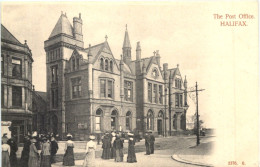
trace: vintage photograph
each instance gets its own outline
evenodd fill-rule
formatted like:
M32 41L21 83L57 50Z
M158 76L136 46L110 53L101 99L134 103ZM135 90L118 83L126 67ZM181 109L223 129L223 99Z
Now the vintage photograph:
M258 6L256 1L236 2L179 1L159 2L60 2L1 2L1 113L2 167L57 167L70 166L81 167L116 166L120 167L131 166L149 167L232 166L258 166L259 129L258 108Z

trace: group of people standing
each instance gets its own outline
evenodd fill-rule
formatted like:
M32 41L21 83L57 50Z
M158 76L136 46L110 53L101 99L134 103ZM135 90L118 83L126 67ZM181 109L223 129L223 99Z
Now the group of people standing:
M116 163L117 162L123 162L124 153L123 152L123 148L124 140L122 139L120 134L115 132L110 133L106 132L104 136L102 138L102 146L103 150L101 159L114 159ZM132 133L128 133L129 138L128 143L128 152L127 161L128 163L132 163L137 162L135 153L135 149L134 144L135 146L134 134Z
M55 163L55 156L57 152L58 148L58 146L57 141L56 141L54 136L46 135L38 135L36 131L30 136L25 136L24 140L24 144L20 161L18 166L18 164L16 154L18 148L17 144L13 138L8 139L5 133L3 136L2 139L2 166L5 167L51 167L51 163Z
M146 155L154 154L154 147L155 137L153 135L151 130L150 129L147 133L146 131L145 139L146 153Z

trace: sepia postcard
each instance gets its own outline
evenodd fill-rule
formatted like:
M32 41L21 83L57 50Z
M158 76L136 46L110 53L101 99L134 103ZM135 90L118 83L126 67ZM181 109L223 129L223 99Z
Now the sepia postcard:
M13 2L1 1L1 127L2 167L46 167L79 166L87 167L102 166L178 167L209 166L223 167L227 166L239 166L255 167L259 166L259 36L258 1L250 1L135 1L79 1Z

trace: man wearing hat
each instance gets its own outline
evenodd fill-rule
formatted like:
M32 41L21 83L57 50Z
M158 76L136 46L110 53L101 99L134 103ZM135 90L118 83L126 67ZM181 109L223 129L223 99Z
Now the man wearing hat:
M150 149L151 149L150 143L151 145L151 139L149 131L147 131L145 135L145 139L146 153L145 155L150 155L151 151Z
M102 155L102 159L110 159L110 152L111 144L109 134L110 133L106 132L104 137L102 141L102 146L103 150Z
M155 138L153 134L152 135L152 130L149 131L150 137L150 148L151 154L154 154L154 146Z

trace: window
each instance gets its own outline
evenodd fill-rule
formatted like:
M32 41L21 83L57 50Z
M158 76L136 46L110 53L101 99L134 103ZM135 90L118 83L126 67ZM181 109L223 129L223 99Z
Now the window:
M175 87L181 89L182 85L182 83L180 79L176 79L175 82Z
M108 60L105 60L105 70L108 71Z
M95 130L97 131L101 131L101 123L102 111L103 110L99 109L96 111L95 124Z
M133 101L133 85L132 87L133 83L129 81L124 81L124 93L125 101Z
M52 104L52 108L57 108L58 106L58 89L52 89L51 92Z
M17 77L21 78L22 76L22 63L20 59L16 59L12 58L12 75L13 77Z
M151 102L152 102L152 84L150 83L148 83L148 101Z
M79 58L77 58L76 61L76 69L79 70Z
M153 130L153 113L150 109L147 114L147 130Z
M75 58L72 58L72 71L75 71Z
M129 110L126 114L126 130L131 130L131 113Z
M71 79L72 85L72 98L77 98L81 97L81 79L82 78L79 77Z
M157 84L154 84L153 87L153 101L154 103L158 103L158 99L157 88Z
M4 97L5 99L4 92L4 85L2 83L1 88L1 105L3 108L4 104Z
M22 107L22 87L12 86L12 106L17 107Z
M179 102L181 104L179 104L181 108L183 105L183 98L181 93L179 96Z
M100 79L100 97L103 98L113 98L114 90L114 81L110 79Z
M4 56L2 54L1 59L1 72L3 76L4 73ZM2 97L3 97L3 96L2 95Z
M113 72L113 63L111 59L110 64L110 71Z
M176 114L174 114L173 119L173 129L175 129L176 131L177 127L177 118Z
M159 85L159 103L162 104L163 102L163 98L162 89L162 85Z
M103 70L104 70L104 61L102 57L100 60L100 69Z
M111 116L111 130L116 130L117 128L118 114L116 110L113 110Z
M112 86L112 81L110 80L108 80L108 97L111 98L112 98L112 94L113 90L112 88L113 84Z
M56 83L58 80L58 66L56 65L57 66L52 66L51 69L52 79L52 83Z
M179 107L179 94L175 94L175 106L178 107Z
M106 80L102 79L101 81L100 79L100 89L101 95L100 96L104 98L105 96L106 98Z

